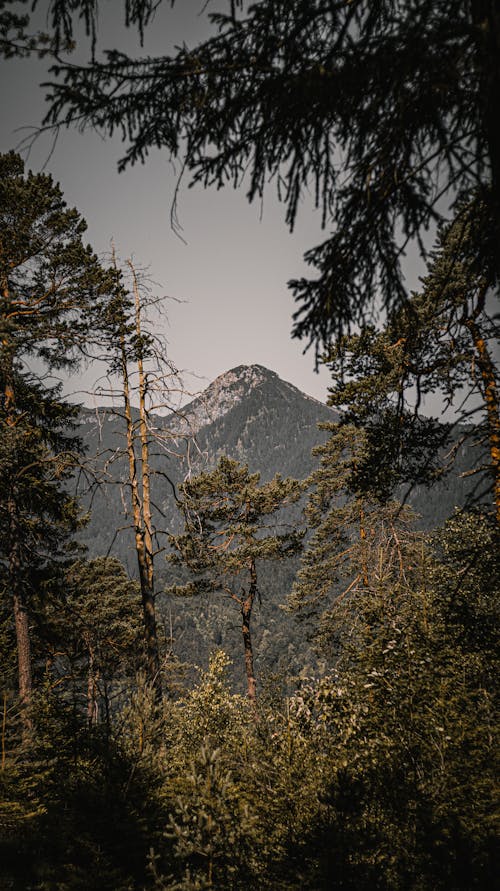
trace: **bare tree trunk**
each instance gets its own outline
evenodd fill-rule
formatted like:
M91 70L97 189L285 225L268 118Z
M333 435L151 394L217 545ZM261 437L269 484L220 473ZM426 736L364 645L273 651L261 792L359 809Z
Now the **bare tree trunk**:
M150 482L149 442L147 426L146 385L146 379L144 371L143 352L141 341L142 334L141 329L141 305L136 273L132 263L129 259L128 264L132 272L135 307L135 321L137 341L138 391L139 398L141 457L142 511L144 534L144 544L146 567L149 587L154 591L154 572L153 535L151 505Z
M126 443L129 467L129 482L131 494L136 554L137 554L144 622L146 653L146 672L147 680L153 687L156 699L160 700L162 696L160 666L152 573L147 554L143 509L139 487L136 458L134 444L135 434L132 413L125 335L123 330L120 337L121 369L125 417L126 421Z
M361 558L361 573L364 587L368 590L369 584L369 577L366 559L366 546L367 534L365 522L365 513L362 505L360 505L360 530Z
M154 592L150 583L150 571L147 562L140 496L138 482L136 461L134 447L134 434L128 378L128 372L124 371L124 397L127 432L127 450L129 462L129 475L134 523L135 542L138 564L142 599L145 634L147 670L147 679L153 686L157 696L161 698L161 683L154 598ZM124 370L126 364L124 360Z
M252 558L250 568L250 584L248 594L244 599L241 606L242 622L242 631L244 646L245 662L245 666L247 681L247 688L248 698L254 707L256 704L256 680L254 670L253 652L250 627L252 610L257 590L257 580L255 562Z

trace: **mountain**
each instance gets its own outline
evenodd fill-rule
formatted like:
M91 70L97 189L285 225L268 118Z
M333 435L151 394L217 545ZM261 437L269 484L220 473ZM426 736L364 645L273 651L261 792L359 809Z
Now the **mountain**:
M259 365L235 367L219 377L199 396L177 413L165 417L157 416L150 421L158 436L150 451L153 475L153 499L158 509L155 518L157 528L170 531L178 526L177 512L172 493L189 471L193 473L214 465L222 453L248 465L251 472L260 471L262 480L268 480L277 473L304 479L315 465L310 450L326 436L317 429L317 423L336 419L333 410L284 381L274 372ZM82 408L80 430L89 457L99 455L99 464L109 484L83 498L91 511L90 522L82 534L82 540L93 554L106 553L114 538L113 550L126 564L130 564L128 552L131 538L123 532L115 533L131 519L124 516L128 464L122 452L125 443L123 418L113 411L104 408L93 411ZM189 433L196 438L187 453L183 440ZM80 494L84 494L84 485L80 484Z
M301 479L306 478L318 463L311 453L313 447L323 441L327 434L317 428L318 423L336 420L335 412L260 365L241 365L221 375L199 396L174 415L150 419L158 436L151 450L152 486L155 525L159 532L159 546L166 544L166 533L179 529L180 521L173 494L188 471L194 473L215 465L222 454L247 464L251 472L260 471L263 482L278 473ZM89 509L90 520L80 537L92 556L110 551L121 559L132 575L137 572L129 516L126 516L128 463L122 453L124 442L124 420L108 409L93 411L81 409L80 432L87 446L89 456L99 454L98 462L109 484L86 494L80 480L80 492ZM280 609L298 566L292 560L287 566L267 567L261 575L262 602L254 617L254 636L257 668L260 676L279 671L297 673L317 669L314 656L307 643L305 629ZM190 662L205 665L209 650L217 646L224 647L237 661L234 677L236 687L242 674L239 665L240 639L239 616L235 605L215 596L201 601L181 601L161 596L159 602L168 635L172 634L177 655ZM414 489L409 502L423 514L423 525L436 526L452 513L455 504L463 504L467 482L457 480L456 476L430 490ZM171 569L160 554L157 562L159 585L171 582ZM301 504L286 509L285 521L301 523ZM462 468L470 466L471 454L463 447L458 459ZM195 444L186 449L186 436L195 433Z
M319 422L336 420L334 411L281 379L276 373L258 365L236 367L220 376L195 400L183 409L185 422L190 424L209 465L213 465L222 453L249 465L251 471L260 471L262 480L267 480L279 472L283 476L303 478L309 474L314 465L310 450L325 438L316 428Z

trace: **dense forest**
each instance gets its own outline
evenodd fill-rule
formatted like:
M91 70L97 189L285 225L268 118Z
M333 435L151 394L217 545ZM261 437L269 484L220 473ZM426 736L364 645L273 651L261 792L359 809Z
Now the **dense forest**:
M498 729L496 692L500 553L500 413L497 300L500 265L500 20L495 2L262 0L228 3L226 12L210 14L215 35L170 57L136 59L112 49L101 62L93 52L99 38L97 2L48 3L44 34L15 3L0 3L0 50L6 58L45 53L55 61L45 127L96 126L105 134L120 129L127 147L122 167L144 160L152 146L182 158L187 172L202 186L246 183L251 201L276 181L291 227L311 187L331 236L306 256L318 275L290 283L297 303L294 336L305 339L332 373L328 406L300 405L295 391L258 367L235 369L188 407L177 399L183 384L153 321L160 303L135 261L99 257L85 241L86 223L48 173L31 172L15 150L0 156L0 649L1 655L0 886L15 891L185 891L255 889L373 891L465 891L494 888L498 870ZM64 399L58 377L95 362L106 366L105 411L92 414ZM402 263L409 243L419 249L427 267L418 289L407 294ZM91 37L92 55L87 67L61 61L74 42L77 19ZM126 24L144 33L158 3L125 1ZM456 413L435 419L422 412L423 397L431 392ZM182 627L172 619L177 603L187 604ZM459 477L465 477L462 496L451 499Z

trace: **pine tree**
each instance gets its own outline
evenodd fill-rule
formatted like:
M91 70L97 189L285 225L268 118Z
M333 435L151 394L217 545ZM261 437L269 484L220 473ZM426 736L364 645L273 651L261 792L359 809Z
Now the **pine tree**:
M50 386L50 375L56 369L75 367L79 351L85 350L89 334L90 314L109 294L111 283L91 249L81 241L86 227L77 211L66 208L60 189L47 174L25 174L22 159L12 152L0 157L0 364L2 448L2 480L0 504L6 534L2 539L2 567L4 593L11 601L15 623L19 669L19 692L22 703L29 702L32 683L29 625L30 590L41 583L37 576L60 550L63 537L62 530L75 528L75 505L62 485L75 463L79 449L78 440L67 433L76 410L61 403L59 387ZM42 370L36 375L29 370L30 361L37 362Z
M218 592L236 602L241 614L248 696L253 704L256 699L256 682L254 670L251 631L252 612L258 593L258 571L268 561L281 560L296 553L300 549L302 535L296 531L280 531L279 518L271 519L285 504L297 501L303 489L303 484L289 478L283 479L278 475L269 482L260 484L260 473L249 474L248 467L222 455L215 469L191 478L182 485L180 505L185 516L185 528L183 534L170 536L173 552L168 559L175 564L187 566L192 574L192 580L184 586L177 586L171 590L178 594L198 594L204 592Z
M86 701L86 712L89 725L97 724L102 710L108 728L111 720L110 707L123 690L126 681L134 680L140 668L143 645L141 634L138 583L130 579L121 563L114 557L99 557L88 561L80 559L70 563L63 575L63 590L54 589L42 605L43 631L42 643L49 658L51 683L60 689L77 691L78 703Z

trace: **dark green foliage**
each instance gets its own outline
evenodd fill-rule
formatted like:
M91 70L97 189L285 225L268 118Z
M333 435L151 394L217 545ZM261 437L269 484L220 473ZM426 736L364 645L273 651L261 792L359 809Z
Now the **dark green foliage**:
M0 524L5 531L9 526L9 499L15 498L17 530L22 551L21 570L29 586L31 578L35 579L34 588L40 588L44 577L50 578L50 562L58 554L63 555L65 539L76 530L78 523L78 507L63 484L70 479L81 452L81 441L75 432L77 409L60 401L60 387L43 388L30 377L16 374L14 378L16 394L16 424L10 427L5 413L0 415ZM7 561L7 541L4 537L1 550L4 569Z
M259 473L249 474L248 467L223 456L214 470L203 473L186 481L181 487L182 507L186 523L184 535L170 537L175 550L169 559L175 564L188 566L193 574L193 581L187 585L186 593L207 590L226 590L225 578L234 578L235 594L240 585L247 586L245 576L252 561L270 561L294 554L300 545L300 533L288 530L280 531L280 523L275 519L267 520L286 503L299 499L303 486L297 481L289 478L284 480L277 476L269 482L259 485L260 477Z
M2 881L12 889L79 889L190 891L210 887L226 891L260 890L359 891L462 891L494 887L496 715L495 708L498 641L498 534L492 522L476 514L454 518L429 544L417 539L406 547L406 573L369 591L358 589L331 613L329 631L340 643L335 668L321 679L305 679L286 700L271 690L262 694L257 723L243 698L230 693L225 677L229 659L218 652L198 684L157 710L151 691L140 684L106 724L91 728L60 701L58 690L40 694L33 708L36 736L27 749L16 742L16 724L8 713L5 753L0 774L3 795L1 845Z
M138 583L130 579L117 559L100 557L89 561L79 560L69 565L64 575L62 590L53 590L41 605L38 620L43 630L44 639L37 645L45 651L48 664L46 678L70 699L72 698L78 711L86 714L90 723L98 723L100 716L109 726L111 710L115 710L126 689L135 679L143 660L143 649L141 637L140 593Z
M75 367L78 357L88 349L90 316L109 295L113 282L82 238L86 225L76 210L67 209L60 190L46 174L24 173L23 161L14 151L0 157L0 424L1 428L0 483L0 511L4 533L1 544L2 593L12 604L18 654L20 700L29 703L32 681L29 616L33 591L41 592L55 561L63 553L65 537L76 528L76 507L64 485L78 461L80 442L70 431L77 410L60 403L60 388L49 385L54 370ZM31 374L29 362L39 362L38 376Z
M369 599L359 596L332 618L340 630L341 656L335 677L335 704L328 709L331 728L337 740L327 820L311 836L311 862L316 862L315 847L324 850L312 888L465 889L494 886L496 734L497 707L494 676L496 661L490 634L492 611L498 614L498 535L488 521L473 515L452 521L439 539L446 555L451 548L454 558L451 564L447 555L443 564L422 548L404 582ZM481 560L476 560L472 576L467 576L473 549L482 546Z
M23 891L88 891L128 891L132 888L142 888L150 846L154 845L164 819L158 797L159 777L152 764L146 766L138 753L128 750L122 738L123 727L118 723L111 734L100 728L89 731L85 721L52 694L44 690L33 703L34 733L31 745L12 750L11 736L7 759L0 772L4 803L0 820L0 880L3 887Z
M430 484L452 468L458 448L467 438L473 442L477 475L472 487L482 498L490 487L500 518L500 413L498 360L495 356L495 344L500 334L494 294L487 294L492 274L491 221L484 200L478 197L460 204L452 222L440 230L437 244L419 293L414 293L402 308L392 313L384 328L364 327L358 335L342 337L327 357L335 383L330 392L329 403L342 410L342 422L363 426L368 445L358 471L358 483L365 490L376 487L382 497L387 497L401 484ZM441 395L445 407L455 409L454 423L443 424L425 416L425 396ZM482 248L490 257L480 260Z
M152 148L164 147L173 155L182 154L194 180L206 185L247 184L249 200L260 197L270 180L275 180L279 197L286 203L288 223L293 226L303 194L311 189L332 235L305 256L319 274L316 278L291 282L299 304L294 334L324 344L353 323L368 317L376 294L381 294L386 308L400 303L405 296L400 264L408 243L415 240L423 250L422 235L439 216L442 203L480 187L492 218L492 234L480 255L483 271L493 286L499 270L500 142L497 113L499 86L499 23L494 1L427 0L327 3L317 0L261 0L250 5L231 3L210 14L216 33L190 50L184 45L172 57L133 58L115 49L86 66L57 65L50 85L48 123L96 127L110 134L119 131L128 145L120 168L145 158ZM493 243L493 268L489 263Z
M78 348L83 349L88 339L88 313L112 292L113 278L103 270L91 248L82 242L86 224L75 209L68 209L59 188L48 174L24 173L24 164L19 156L12 152L0 157L0 279L2 291L1 327L3 367L7 361L35 356L47 362L50 368L69 367L74 360Z

